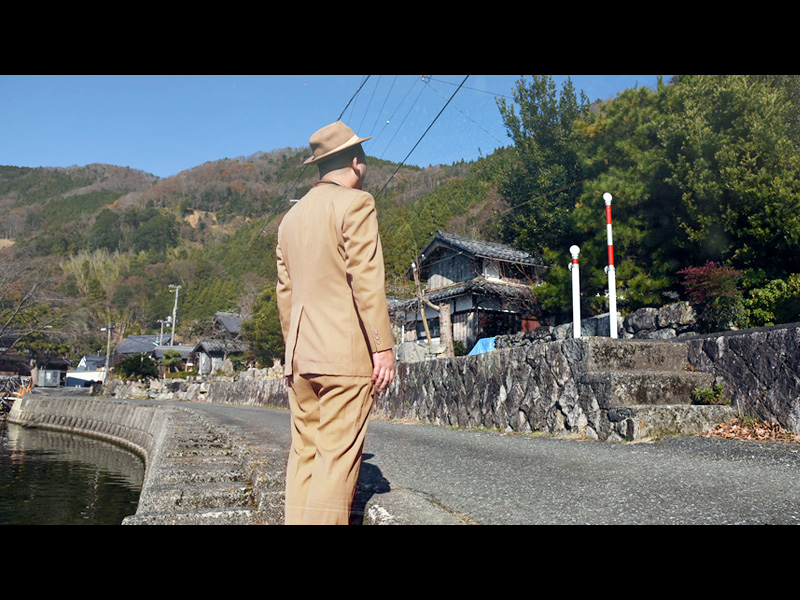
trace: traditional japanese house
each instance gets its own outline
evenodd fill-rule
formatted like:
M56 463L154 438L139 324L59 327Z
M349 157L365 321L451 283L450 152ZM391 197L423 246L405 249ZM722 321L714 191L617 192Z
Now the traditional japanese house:
M540 326L540 313L531 286L540 281L546 268L541 259L503 244L464 237L437 231L433 239L425 248L415 263L423 296L434 305L449 304L454 342L460 342L468 352L480 338L531 330ZM398 304L393 312L396 320L402 323L404 341L428 341L418 300L414 299ZM439 312L429 307L425 307L428 329L435 342L440 338ZM407 277L414 278L413 267L407 271Z

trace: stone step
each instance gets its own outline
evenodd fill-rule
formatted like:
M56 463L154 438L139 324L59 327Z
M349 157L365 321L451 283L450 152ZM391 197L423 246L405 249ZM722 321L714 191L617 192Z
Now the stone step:
M587 355L587 370L592 371L617 370L684 371L688 364L688 349L684 343L672 341L640 340L616 340L609 338L593 337L595 338L584 338Z
M611 407L646 405L691 405L691 391L697 388L710 388L715 378L709 373L683 371L679 372L649 371L606 370L586 372L581 378L579 385L583 386L582 393L594 398L601 409L607 409Z
M729 405L641 405L615 408L608 411L608 418L613 423L616 433L625 441L638 441L672 435L699 435L711 431L719 424L730 420L736 416L736 410Z

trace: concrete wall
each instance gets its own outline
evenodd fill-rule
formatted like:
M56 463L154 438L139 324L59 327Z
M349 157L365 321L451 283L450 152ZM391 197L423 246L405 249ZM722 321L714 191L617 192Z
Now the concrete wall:
M153 406L139 406L126 403L78 398L55 398L26 394L14 402L8 417L8 421L30 427L40 427L91 436L118 444L131 450L140 456L146 463L152 461L165 436L170 411L159 411Z

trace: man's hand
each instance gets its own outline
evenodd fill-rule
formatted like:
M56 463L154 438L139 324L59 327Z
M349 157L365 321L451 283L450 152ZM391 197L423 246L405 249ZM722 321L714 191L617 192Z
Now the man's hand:
M373 353L373 361L374 367L371 379L375 387L378 392L382 391L390 384L394 377L395 361L393 351L391 349Z

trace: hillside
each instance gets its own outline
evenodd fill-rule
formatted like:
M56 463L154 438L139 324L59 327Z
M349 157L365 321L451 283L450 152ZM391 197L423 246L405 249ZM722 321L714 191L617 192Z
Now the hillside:
M0 165L0 248L16 256L50 266L53 287L71 307L81 307L61 330L75 354L105 349L105 335L98 331L109 323L115 324L114 334L119 340L127 333L159 332L159 321L171 314L176 295L169 287L179 285L177 329L180 339L193 340L207 327L216 311L251 313L253 303L262 290L273 285L275 274L274 248L277 225L293 199L301 197L317 179L317 169L301 165L306 151L287 148L240 158L215 160L163 179L133 169L101 164L64 168L29 168ZM473 163L419 169L370 158L366 189L377 197L391 294L410 293L402 274L437 229L453 227L456 232L475 234L485 218L480 211L491 198L488 187L472 178Z

